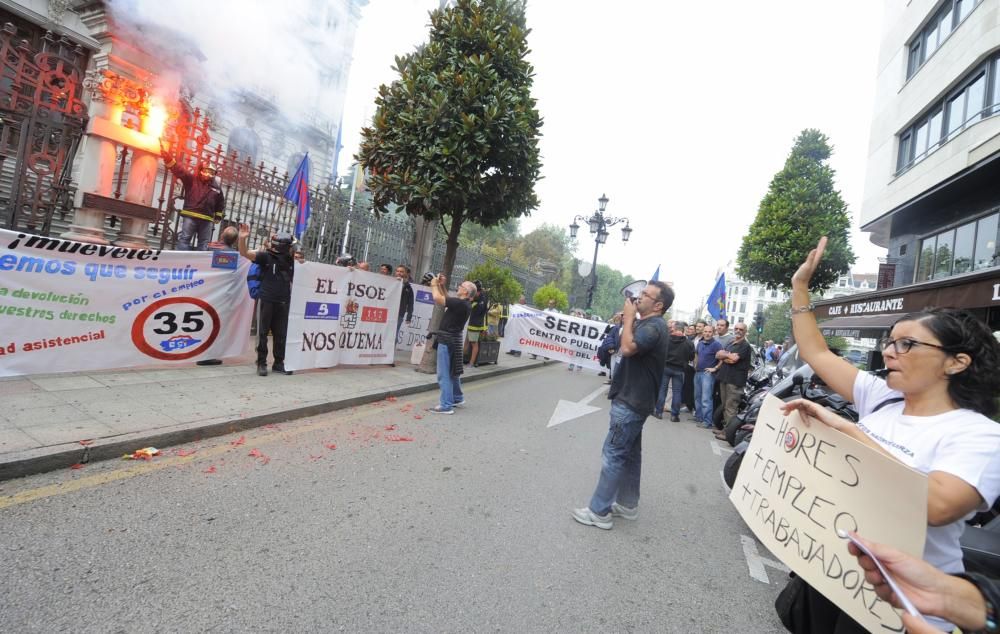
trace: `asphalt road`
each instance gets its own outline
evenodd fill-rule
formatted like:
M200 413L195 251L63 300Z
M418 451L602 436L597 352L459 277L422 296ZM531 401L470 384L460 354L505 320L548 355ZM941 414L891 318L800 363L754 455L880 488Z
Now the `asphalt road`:
M772 603L787 577L771 567L751 577L742 536L751 535L727 499L719 471L727 453L715 450L709 433L689 424L648 419L644 435L643 487L638 521L619 520L610 532L574 523L569 511L588 502L597 478L609 403L601 396L592 402L602 410L548 429L546 425L559 398L577 401L603 384L603 379L553 366L469 384L467 408L450 417L424 411L436 402L436 392L390 401L173 448L149 462L112 461L0 484L0 621L7 632L201 632L205 631L514 632L781 632Z

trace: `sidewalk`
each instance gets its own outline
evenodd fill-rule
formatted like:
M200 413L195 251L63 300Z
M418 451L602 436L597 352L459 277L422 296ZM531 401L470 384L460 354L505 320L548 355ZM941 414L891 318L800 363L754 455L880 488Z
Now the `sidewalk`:
M193 364L171 368L146 368L5 378L0 380L0 480L69 467L74 464L114 458L146 446L164 447L382 400L390 395L404 395L437 389L436 376L416 372L407 362L392 366L349 366L297 372L293 376L275 375L257 377L253 352L244 357L227 360L223 365L201 367ZM543 360L500 354L499 365L467 366L462 381L473 381L543 365Z

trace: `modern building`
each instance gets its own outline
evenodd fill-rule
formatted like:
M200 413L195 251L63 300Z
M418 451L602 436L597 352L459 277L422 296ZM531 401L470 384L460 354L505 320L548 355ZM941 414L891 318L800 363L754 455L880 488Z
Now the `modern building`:
M763 285L745 281L739 278L731 262L726 271L727 303L727 313L732 323L743 322L749 324L753 322L758 309L766 311L769 306L785 302L789 299L789 294L785 291L767 288ZM822 295L826 300L865 292L876 289L876 274L849 273L839 277L836 283Z
M1000 0L887 0L885 13L861 224L875 244L888 248L887 260L880 271L878 290L843 301L820 302L817 314L830 334L874 336L886 331L901 314L935 305L972 308L995 329L1000 329L1000 256L997 246L1000 217L1000 95Z

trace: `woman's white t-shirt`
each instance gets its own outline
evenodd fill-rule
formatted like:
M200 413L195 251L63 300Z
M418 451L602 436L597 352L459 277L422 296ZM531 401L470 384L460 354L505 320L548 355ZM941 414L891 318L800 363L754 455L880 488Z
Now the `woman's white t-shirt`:
M925 474L938 471L956 476L974 487L985 501L978 510L988 510L1000 494L1000 424L972 410L959 409L933 416L912 416L903 414L904 405L902 401L884 406L874 413L873 409L887 400L903 397L901 393L890 388L884 380L864 372L859 372L854 385L854 403L860 417L858 427L901 462ZM924 559L947 574L964 571L959 540L965 528L965 521L975 513L970 512L968 516L943 526L927 526Z

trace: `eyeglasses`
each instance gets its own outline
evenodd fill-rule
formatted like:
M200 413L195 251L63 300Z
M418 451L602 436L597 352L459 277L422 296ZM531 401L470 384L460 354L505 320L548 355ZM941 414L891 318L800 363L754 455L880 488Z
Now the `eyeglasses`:
M943 351L947 351L945 347L941 345L923 342L909 338L893 339L885 337L880 340L880 349L884 351L891 346L894 350L896 354L905 354L911 351L914 346L924 346L938 349Z
M656 302L660 302L663 300L659 297L655 297L648 292L644 290L640 294L648 298L655 303Z

